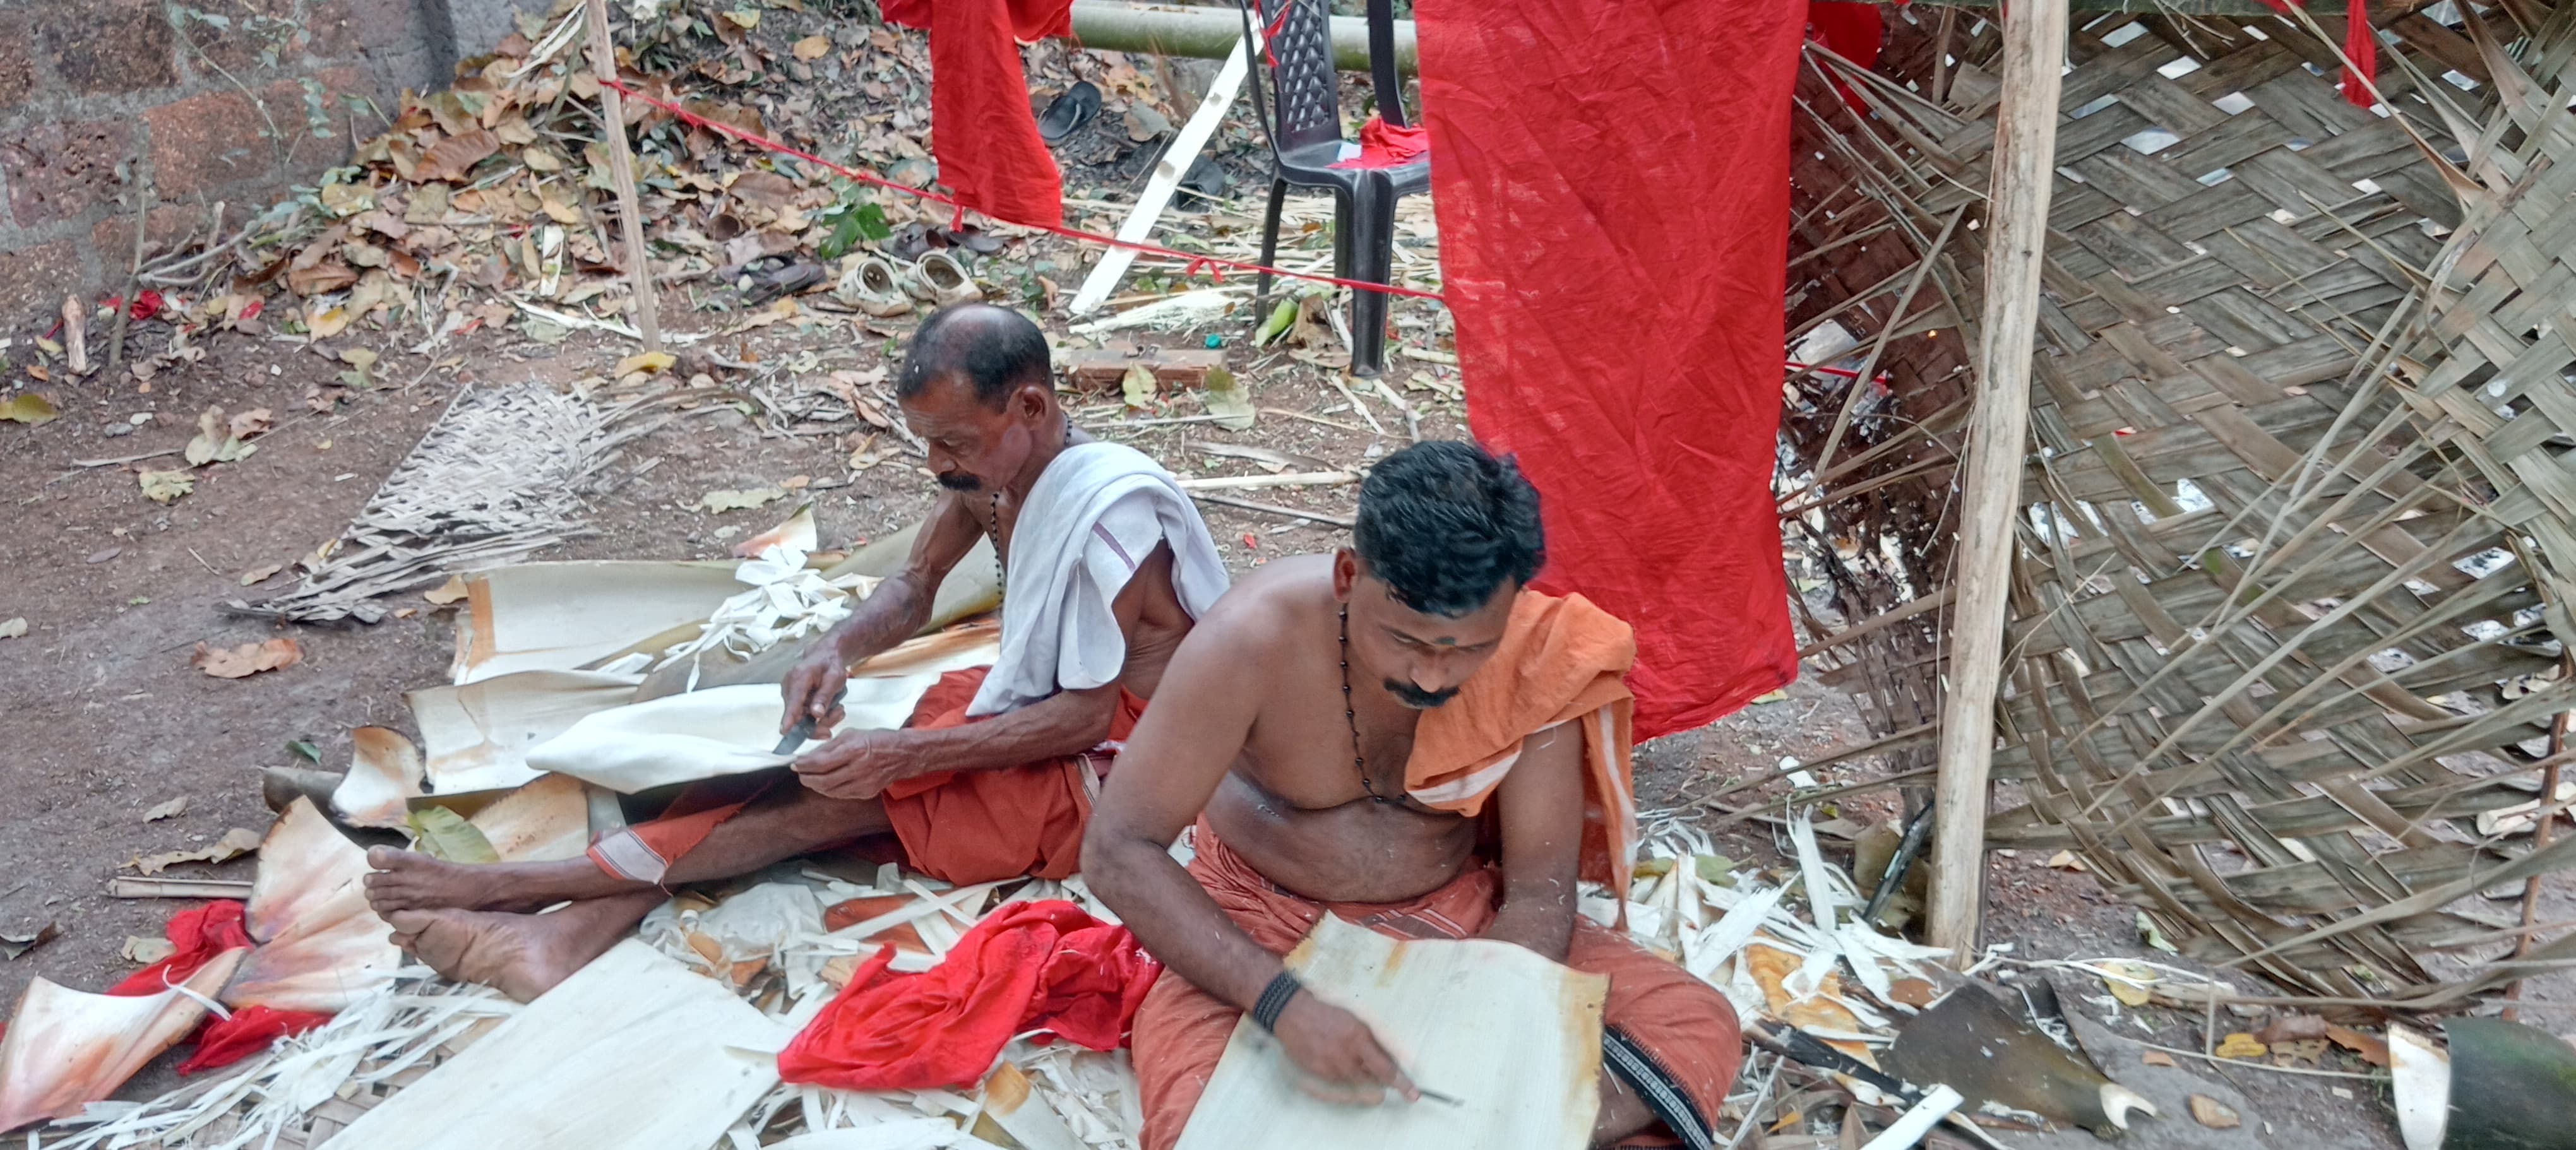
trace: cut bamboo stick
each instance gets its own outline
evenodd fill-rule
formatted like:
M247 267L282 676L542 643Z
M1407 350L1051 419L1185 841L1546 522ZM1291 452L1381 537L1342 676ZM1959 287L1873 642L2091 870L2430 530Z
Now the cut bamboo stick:
M1177 479L1177 485L1184 490L1193 491L1289 486L1332 486L1356 482L1360 477L1356 471L1338 470L1315 472L1297 472L1244 476L1195 477Z
M2001 93L1986 222L1985 296L1978 350L1978 382L1965 467L1950 661L1939 742L1933 882L1928 918L1931 944L1952 948L1954 964L1964 967L1976 959L1994 716L2005 634L2007 597L2029 417L2031 373L2067 33L2067 0L2021 0L2004 17Z
M601 92L614 188L618 197L627 267L635 310L635 326L646 351L659 350L658 306L641 225L641 212L620 92L603 83ZM619 75L605 0L586 0L586 19L589 26L589 53L593 75L602 80L615 80Z

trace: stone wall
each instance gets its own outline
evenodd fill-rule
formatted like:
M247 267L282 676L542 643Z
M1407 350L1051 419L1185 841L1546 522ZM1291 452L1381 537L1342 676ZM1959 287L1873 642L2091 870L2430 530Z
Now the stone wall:
M0 330L56 309L67 294L121 290L133 255L135 212L147 188L155 205L146 222L147 243L177 243L207 227L218 202L234 226L345 157L356 142L382 131L403 90L443 85L458 57L486 50L506 32L511 8L544 8L543 0L0 0Z

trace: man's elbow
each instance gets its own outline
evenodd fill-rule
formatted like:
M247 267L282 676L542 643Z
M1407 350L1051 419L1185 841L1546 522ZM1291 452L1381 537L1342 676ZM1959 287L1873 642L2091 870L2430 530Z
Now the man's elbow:
M1093 893L1114 906L1128 893L1134 873L1133 863L1135 850L1141 840L1116 820L1101 818L1096 810L1085 832L1081 854L1085 883Z

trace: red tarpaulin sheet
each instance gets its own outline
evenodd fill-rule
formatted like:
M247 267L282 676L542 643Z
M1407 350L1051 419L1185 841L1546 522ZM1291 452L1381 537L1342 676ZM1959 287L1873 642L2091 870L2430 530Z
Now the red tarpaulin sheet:
M1636 628L1636 736L1644 738L1699 726L1794 678L1796 664L1771 478L1781 401L1790 109L1806 6L1774 0L1556 0L1550 3L1416 0L1424 115L1430 133L1445 296L1454 314L1472 430L1490 449L1513 452L1541 493L1550 561L1535 585L1550 592L1578 591Z

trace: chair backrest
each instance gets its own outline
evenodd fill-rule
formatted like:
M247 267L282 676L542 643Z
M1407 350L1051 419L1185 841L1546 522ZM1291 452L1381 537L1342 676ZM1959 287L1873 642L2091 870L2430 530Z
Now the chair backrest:
M1241 0L1247 23L1257 23L1266 31L1271 93L1266 124L1274 149L1282 151L1343 139L1336 72L1331 41L1329 0ZM1255 81L1256 109L1261 101L1260 85Z

